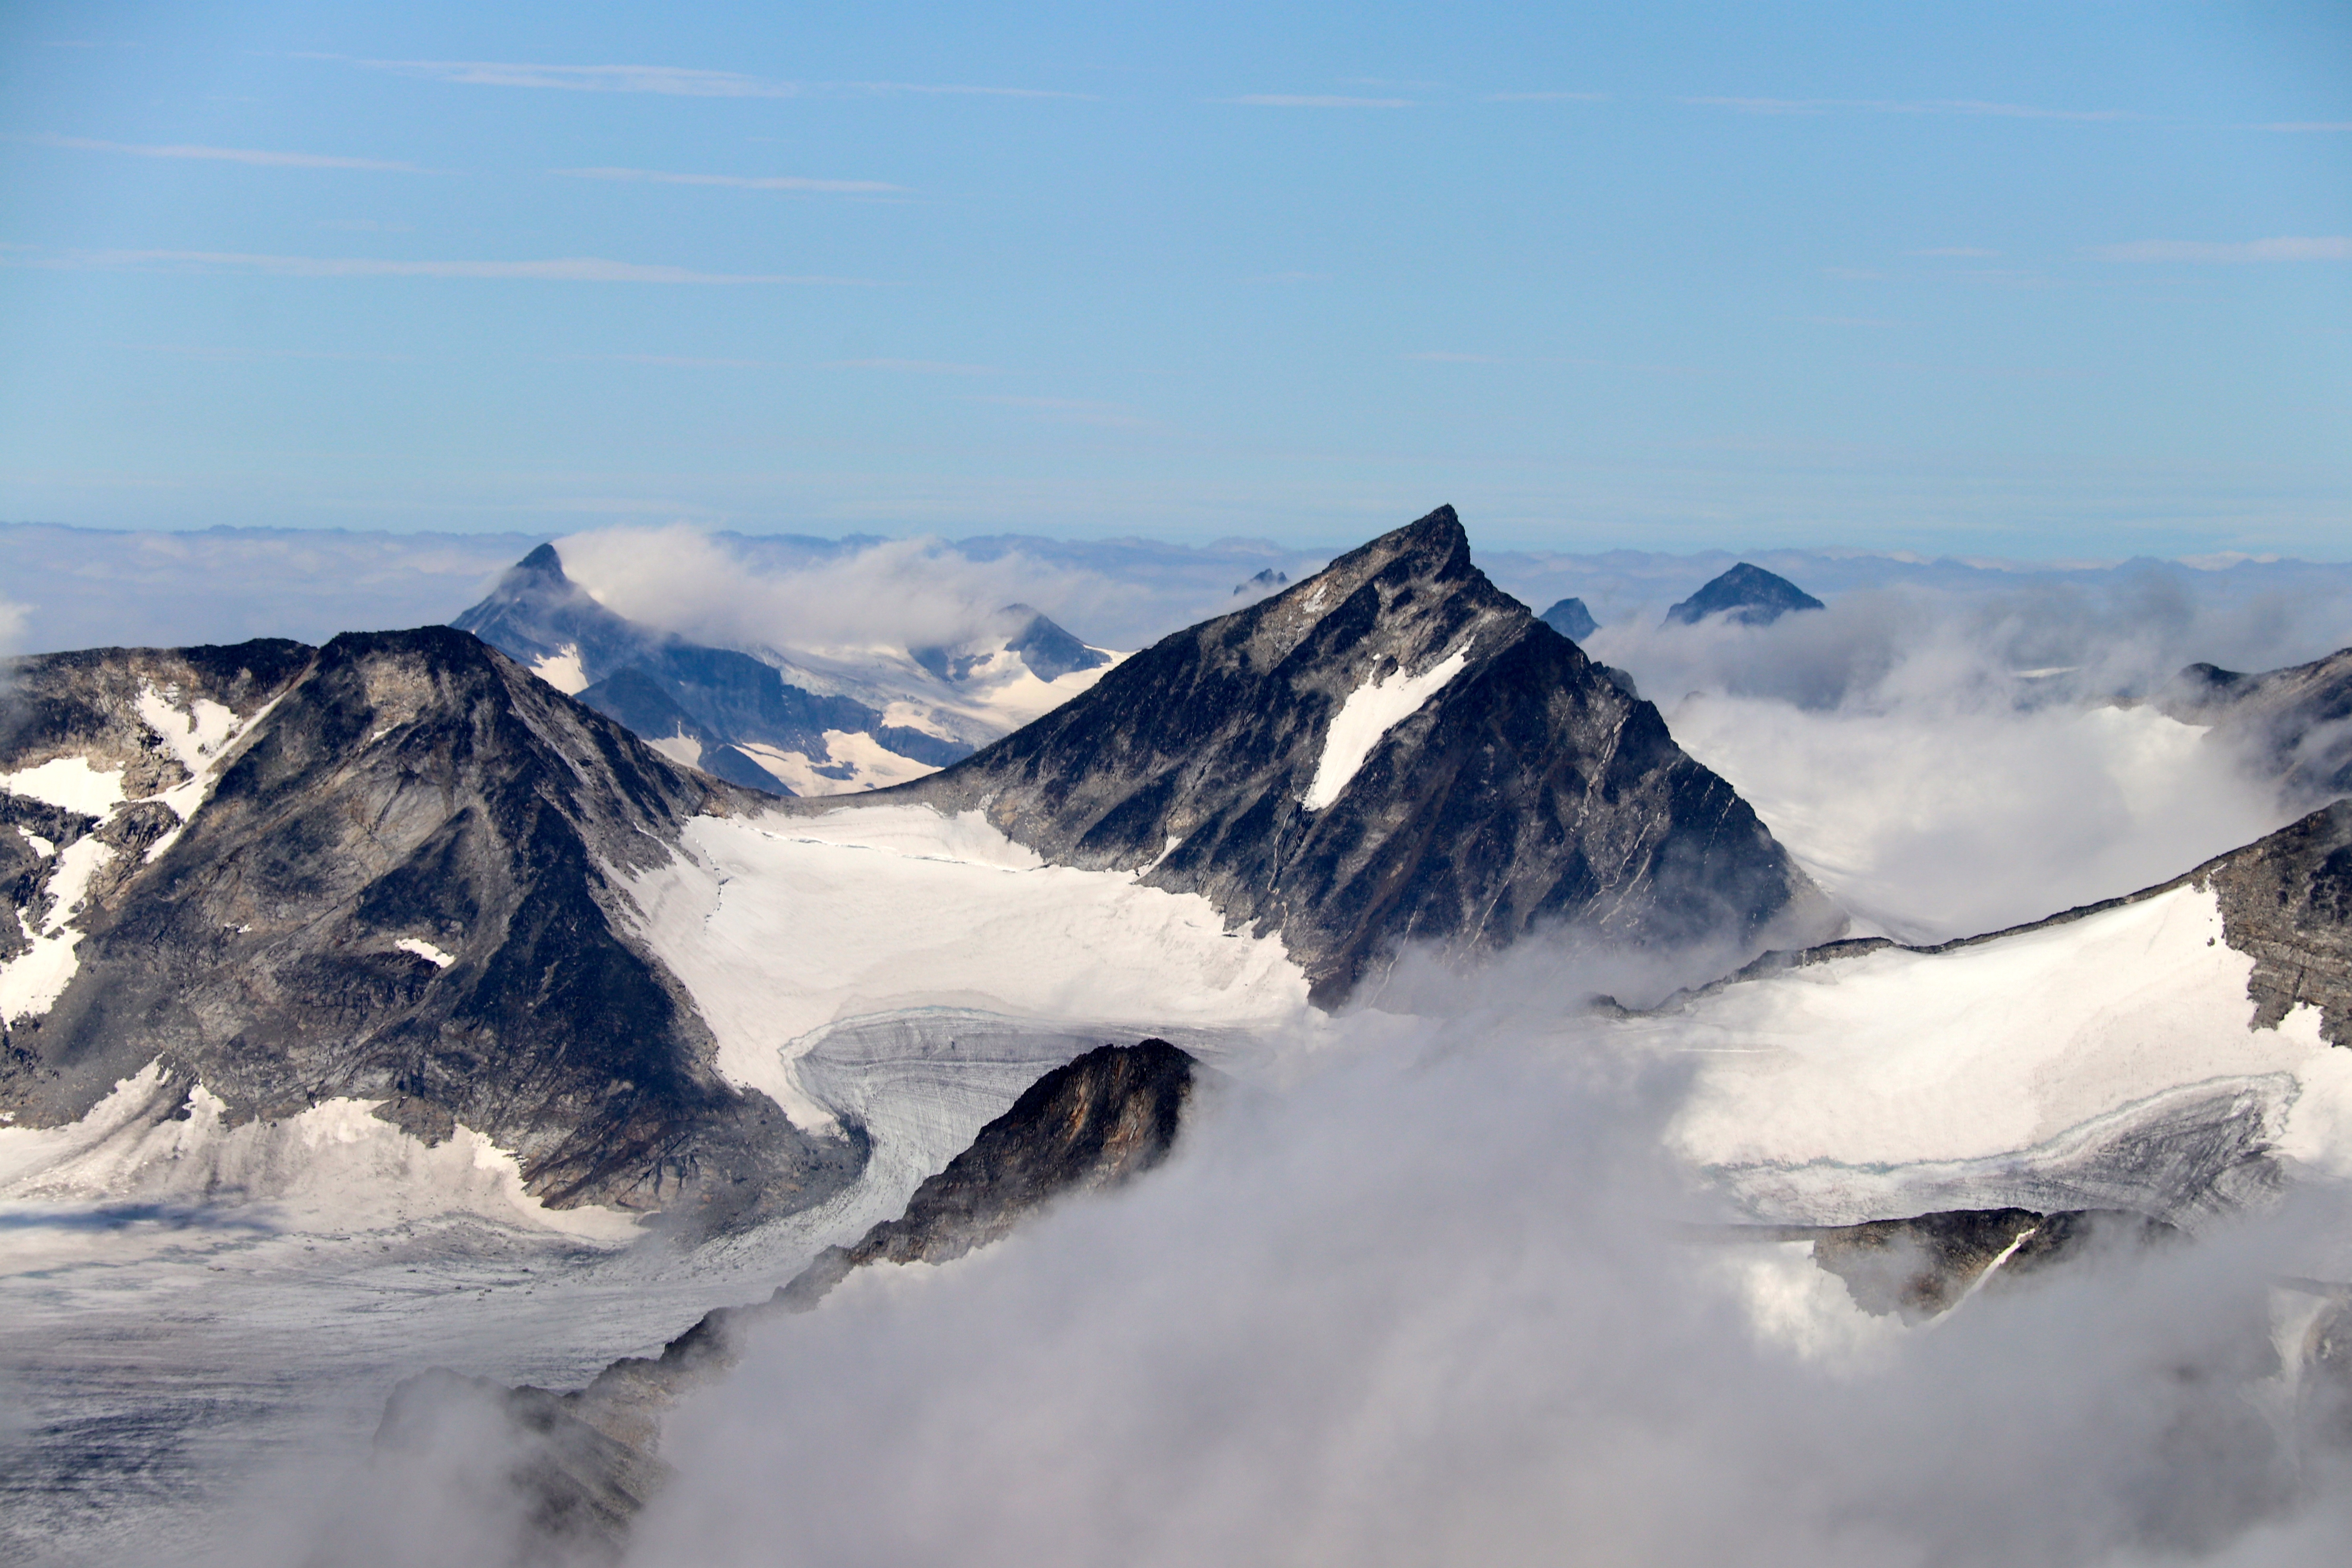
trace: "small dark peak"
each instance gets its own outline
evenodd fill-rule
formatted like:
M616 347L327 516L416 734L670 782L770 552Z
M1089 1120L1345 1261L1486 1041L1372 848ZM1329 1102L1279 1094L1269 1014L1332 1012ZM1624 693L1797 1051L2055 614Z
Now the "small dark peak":
M1825 609L1824 604L1779 575L1747 563L1739 563L1667 611L1667 624L1696 625L1712 616L1727 614L1737 625L1765 626L1793 611Z
M1598 629L1598 625L1583 601L1577 596L1559 599L1538 617L1553 629L1572 641L1581 642Z
M1050 682L1068 673L1097 668L1108 662L1108 656L1086 645L1073 634L1031 606L1016 604L1005 606L999 615L1016 623L1017 628L1005 646L1019 655L1039 679Z
M510 572L543 575L568 581L559 553L551 543L541 543L516 563Z
M1267 568L1260 571L1235 586L1233 595L1239 596L1253 591L1268 591L1288 584L1289 579L1286 573L1275 568Z

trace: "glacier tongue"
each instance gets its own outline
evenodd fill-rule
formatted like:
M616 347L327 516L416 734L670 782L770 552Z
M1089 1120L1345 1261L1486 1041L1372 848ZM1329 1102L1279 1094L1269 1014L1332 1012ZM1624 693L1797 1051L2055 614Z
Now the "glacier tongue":
M1048 866L972 813L944 815L924 805L748 818L696 817L684 831L688 856L643 873L633 885L646 942L685 984L719 1040L718 1070L733 1084L769 1094L804 1130L833 1126L835 1116L801 1084L791 1065L825 1027L840 1020L911 1006L950 1006L1044 1023L1057 1020L1154 1034L1192 1026L1271 1027L1306 1014L1307 982L1277 937L1231 932L1206 898L1141 886L1126 874Z

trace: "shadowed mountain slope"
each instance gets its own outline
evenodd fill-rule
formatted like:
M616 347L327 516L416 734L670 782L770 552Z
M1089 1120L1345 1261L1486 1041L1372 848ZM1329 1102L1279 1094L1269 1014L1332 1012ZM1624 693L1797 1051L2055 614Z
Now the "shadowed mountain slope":
M2157 700L2158 710L2184 722L2212 726L2217 739L2244 747L2253 763L2278 778L2289 800L2304 805L2352 793L2352 647L2305 664L2258 674L2233 672L2210 664L2195 664L2182 670Z
M1840 919L1728 784L1678 749L1659 715L1475 569L1454 510L1444 507L1339 559L1320 574L1252 606L1182 631L1127 659L1083 695L945 772L870 799L925 801L946 812L973 811L1056 864L1133 872L1149 886L1207 895L1231 921L1278 931L1328 1005L1415 941L1460 955L1501 948L1538 927L1560 927L1597 942L1706 948L1730 967L1764 946L1818 940Z

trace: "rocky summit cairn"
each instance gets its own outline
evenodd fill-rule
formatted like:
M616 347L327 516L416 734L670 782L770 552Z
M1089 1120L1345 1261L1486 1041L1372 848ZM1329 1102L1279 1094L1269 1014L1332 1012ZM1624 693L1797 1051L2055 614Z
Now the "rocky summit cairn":
M1827 606L1784 578L1747 563L1738 563L1714 579L1686 599L1671 607L1664 617L1667 624L1696 625L1714 616L1727 616L1733 623L1748 626L1769 625L1790 612L1823 609Z
M1541 927L1597 942L1717 950L1729 967L1764 947L1819 939L1841 920L1731 787L1676 747L1659 714L1476 570L1463 527L1450 506L1373 541L1279 595L1171 636L1114 668L1087 693L943 773L860 801L924 801L945 812L974 811L1053 863L1132 873L1151 887L1207 896L1233 926L1278 933L1328 1005L1416 942L1460 957L1500 948Z

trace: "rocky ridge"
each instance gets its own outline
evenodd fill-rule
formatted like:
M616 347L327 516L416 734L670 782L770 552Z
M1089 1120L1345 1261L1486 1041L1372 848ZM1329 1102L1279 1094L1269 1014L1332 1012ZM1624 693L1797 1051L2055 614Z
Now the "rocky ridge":
M1730 968L1761 949L1818 941L1843 921L1734 790L1675 746L1660 715L1477 571L1455 512L1444 508L1339 559L1320 574L1246 608L1180 632L1117 666L1087 692L943 773L861 800L921 800L944 812L973 811L1055 864L1129 872L1149 886L1207 896L1234 925L1278 931L1328 1006L1391 963L1405 942L1425 942L1457 959L1496 950L1539 928L1588 942L1707 949Z
M198 1092L219 1101L226 1122L284 1119L332 1098L380 1101L376 1115L432 1143L464 1123L519 1157L528 1189L553 1205L688 1206L701 1223L814 1202L852 1180L864 1160L860 1142L800 1133L767 1098L733 1089L714 1070L715 1046L688 997L635 936L628 876L673 854L682 824L698 813L741 810L760 799L676 764L466 633L430 628L341 637L317 651L280 643L174 653L114 650L18 661L0 773L64 754L128 759L131 787L159 788L180 776L138 734L166 680L181 692L213 691L249 724L206 765L207 799L183 822L155 796L124 803L104 825L125 843L78 907L68 979L52 1004L7 1021L0 1101L18 1126L71 1121L152 1062L164 1069L161 1109L181 1117Z

